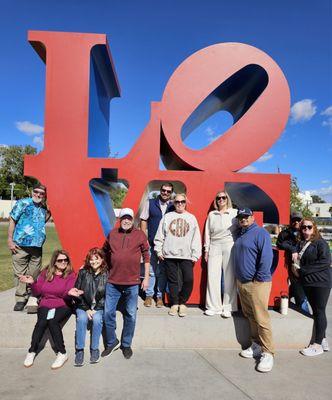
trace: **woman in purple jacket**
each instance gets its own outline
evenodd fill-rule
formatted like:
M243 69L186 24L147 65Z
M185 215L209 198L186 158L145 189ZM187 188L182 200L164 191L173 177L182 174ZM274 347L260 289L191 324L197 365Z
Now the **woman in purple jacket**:
M32 367L41 340L48 327L53 340L57 356L51 367L53 369L61 368L68 359L63 338L61 323L71 315L72 311L70 307L71 297L68 293L74 286L76 276L72 269L71 261L67 252L63 250L54 250L50 263L46 269L41 272L35 283L33 277L29 275L21 276L20 281L31 285L31 289L34 296L39 297L38 318L32 336L31 344L24 362L24 367Z

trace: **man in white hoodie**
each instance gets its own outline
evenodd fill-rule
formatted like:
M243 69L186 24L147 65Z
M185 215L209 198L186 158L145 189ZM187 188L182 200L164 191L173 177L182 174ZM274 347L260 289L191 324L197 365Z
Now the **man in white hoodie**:
M165 214L160 222L154 241L154 248L160 260L165 260L166 272L170 294L171 308L168 315L174 316L178 313L180 317L184 317L187 313L186 303L190 296L193 288L193 267L195 262L200 258L202 249L200 232L198 224L195 216L186 211L186 207L187 199L185 194L177 194L174 201L175 211Z

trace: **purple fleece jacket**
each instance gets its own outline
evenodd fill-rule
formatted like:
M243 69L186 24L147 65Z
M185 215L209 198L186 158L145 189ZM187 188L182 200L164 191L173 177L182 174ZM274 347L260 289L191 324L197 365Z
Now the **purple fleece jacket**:
M46 281L46 273L44 270L39 276L36 282L31 285L32 292L35 297L40 297L39 307L45 307L50 309L54 308L58 308L68 306L72 296L67 295L69 290L74 287L75 283L76 277L75 273L71 273L65 278L55 275L52 281Z

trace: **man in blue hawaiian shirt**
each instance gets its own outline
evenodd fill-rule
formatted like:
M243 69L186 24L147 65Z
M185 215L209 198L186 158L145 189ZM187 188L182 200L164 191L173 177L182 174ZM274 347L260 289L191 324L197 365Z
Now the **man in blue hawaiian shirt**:
M19 281L20 275L30 275L36 278L41 268L42 247L46 237L45 227L46 221L51 217L46 205L46 187L40 184L36 184L33 189L31 198L25 198L17 201L10 214L10 219L8 233L8 246L12 253L13 270L16 283L16 291L15 295L16 303L14 307L14 311L22 311L27 303L29 296L27 289L27 285Z

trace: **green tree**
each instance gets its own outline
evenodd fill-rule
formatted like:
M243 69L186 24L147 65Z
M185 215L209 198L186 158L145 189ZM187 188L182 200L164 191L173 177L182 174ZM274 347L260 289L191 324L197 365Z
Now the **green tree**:
M293 177L291 179L290 202L290 206L291 212L296 211L302 212L303 216L306 217L312 217L312 213L309 209L307 205L304 205L299 197L300 190L297 183L297 178Z
M321 196L315 195L310 196L312 197L313 204L314 203L326 203L325 200L320 197Z
M111 188L110 192L110 196L113 202L113 207L116 208L121 208L123 203L124 198L126 197L127 191L125 188Z
M14 192L14 198L19 199L28 196L34 184L39 181L32 178L26 177L24 175L24 155L27 154L33 155L37 153L37 149L29 145L25 146L18 146L0 147L0 198L5 199L10 199L11 191L10 183L15 183Z

